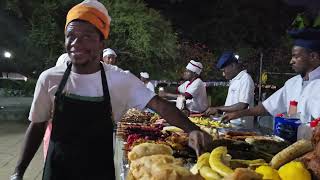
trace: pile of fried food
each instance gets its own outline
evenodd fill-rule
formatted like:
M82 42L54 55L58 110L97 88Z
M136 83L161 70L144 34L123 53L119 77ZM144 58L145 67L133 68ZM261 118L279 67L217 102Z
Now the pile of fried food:
M278 137L274 136L268 136L260 135L255 132L249 132L233 131L229 131L219 137L222 139L224 139L236 141L245 142L253 146L256 150L267 153L267 154L274 155L279 152L283 149L290 145L290 143Z
M184 131L172 131L176 128L172 127L169 129L170 128L162 128L164 127L158 124L145 124L129 123L125 123L123 122L118 124L117 135L124 139L126 143L125 150L129 151L135 146L142 143L146 142L158 144L163 144L168 145L175 150L180 151L184 150L188 148L187 143L188 145L188 134L183 132Z
M121 121L124 122L137 123L141 123L150 122L150 120L152 116L150 113L140 111L136 109L132 108L131 110L130 108L122 118Z
M136 146L129 152L128 157L130 161L130 169L126 180L198 180L203 179L198 175L193 175L187 168L183 167L183 161L172 156L173 150L169 146L161 144L143 143Z
M312 144L314 148L313 150L300 158L299 159L300 161L304 163L304 164L310 171L314 179L320 179L320 125L318 125L314 130L312 140Z

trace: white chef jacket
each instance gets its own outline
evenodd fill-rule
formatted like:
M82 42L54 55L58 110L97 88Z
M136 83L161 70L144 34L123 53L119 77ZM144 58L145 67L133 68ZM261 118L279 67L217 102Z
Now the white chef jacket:
M247 70L243 70L235 77L230 81L230 85L228 90L228 94L225 102L225 106L230 106L236 104L240 102L244 103L249 104L249 107L252 107L254 104L254 83L251 77L247 72ZM247 128L253 128L253 117L242 117L244 118L239 118L231 121L231 123L237 126L241 125Z
M283 87L277 91L267 99L263 103L263 105L270 114L274 116L279 113L283 113L288 112L289 106L290 101L294 100L298 102L297 111L300 115L300 120L303 122L309 122L312 117L316 118L320 116L320 67L318 67L309 74L309 81L304 81L301 75L297 75L287 81Z
M186 106L189 111L195 113L201 113L205 111L208 107L208 100L206 90L206 86L204 82L199 78L198 78L193 81L192 82L188 81L185 82L178 87L178 92L182 94L187 93L191 94L193 98L191 99L187 99L186 102Z
M146 87L153 92L155 92L155 87L154 86L151 82L147 82L149 83L145 84Z

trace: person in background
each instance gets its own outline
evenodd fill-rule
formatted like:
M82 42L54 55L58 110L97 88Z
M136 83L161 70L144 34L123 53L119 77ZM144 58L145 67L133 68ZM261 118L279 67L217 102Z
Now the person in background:
M178 87L178 93L180 94L176 94L168 93L164 91L160 91L159 94L162 97L173 98L177 99L177 107L180 107L179 98L186 101L185 102L186 107L185 108L189 113L193 114L203 113L208 107L208 100L206 91L206 87L205 83L201 80L200 75L202 71L203 67L201 63L193 60L191 60L186 67L186 68L183 74L183 78L185 82Z
M290 101L297 101L297 111L300 115L300 119L303 123L310 122L312 117L316 118L320 116L320 97L319 93L320 85L320 29L306 28L302 29L289 31L289 35L294 39L294 46L292 47L290 64L295 72L299 74L286 81L283 87L281 88L260 104L252 108L240 111L228 113L224 116L224 121L228 121L246 116L258 116L270 114L273 116L280 113L288 113Z
M205 114L208 115L221 114L227 112L233 112L246 109L253 106L254 102L254 83L251 77L243 67L239 60L239 56L233 52L229 51L223 53L219 59L217 64L217 68L223 71L223 75L226 79L230 81L230 85L228 91L227 97L224 106L210 107L206 110ZM235 120L231 121L231 123L237 126L242 126L248 128L253 128L253 122L252 117L246 117L244 118L239 118Z
M116 65L116 61L117 55L114 50L110 49L112 48L106 48L108 49L104 49L103 52L103 61L107 64Z
M212 143L212 137L194 124L180 111L171 104L158 96L153 92L147 89L141 81L130 73L126 73L109 64L101 63L104 45L104 41L108 38L111 19L105 6L96 0L85 0L71 9L67 14L65 30L65 48L71 60L67 67L55 66L41 73L37 83L29 116L30 124L26 132L24 144L16 167L12 176L11 180L22 180L25 171L40 145L43 138L47 120L52 119L52 128L49 147L43 171L43 180L69 180L81 179L85 180L100 179L115 179L113 155L113 126L129 108L134 108L142 109L147 107L155 111L169 123L182 129L189 134L189 144L199 156L203 151L208 151Z
M150 82L149 78L150 78L148 73L146 72L141 72L140 74L140 78L143 83L144 83L147 88L153 92L155 92L155 88L153 84Z

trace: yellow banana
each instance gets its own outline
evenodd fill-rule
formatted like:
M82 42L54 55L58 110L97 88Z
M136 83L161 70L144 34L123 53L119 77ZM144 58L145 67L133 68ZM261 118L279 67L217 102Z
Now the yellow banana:
M202 166L209 166L209 162L210 152L209 154L208 152L203 154L198 158L197 162L197 166L199 170Z
M233 172L233 170L227 166L223 164L222 159L227 153L227 148L223 146L220 146L216 148L211 152L209 159L209 163L211 168L222 176L226 176L232 174Z
M200 171L200 175L206 180L219 180L222 178L219 175L208 166L202 166L199 171Z
M199 171L201 167L205 166L209 166L209 161L210 153L205 153L200 156L198 158L197 163L189 170L194 174L198 174Z

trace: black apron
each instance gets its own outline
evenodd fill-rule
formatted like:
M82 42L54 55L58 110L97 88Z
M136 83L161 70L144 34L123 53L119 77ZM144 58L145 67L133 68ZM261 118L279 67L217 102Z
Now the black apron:
M66 96L62 92L70 74L72 64L70 63L62 78L55 96L54 111L52 123L52 129L48 151L43 173L43 180L92 180L96 179L103 180L110 180L115 179L114 163L113 158L113 131L112 110L107 82L105 72L102 64L100 64L103 91L104 95L104 100L100 102L88 101L76 99Z

